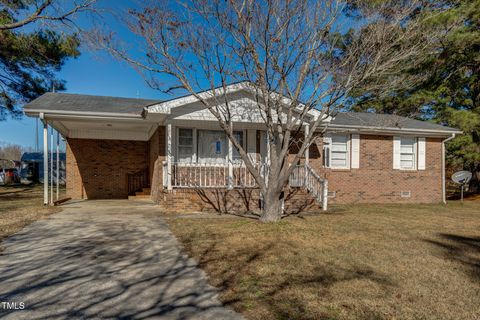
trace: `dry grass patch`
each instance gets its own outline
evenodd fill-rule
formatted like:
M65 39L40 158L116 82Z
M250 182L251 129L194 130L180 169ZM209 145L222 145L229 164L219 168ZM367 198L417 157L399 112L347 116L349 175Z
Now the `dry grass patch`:
M300 217L289 217L276 224L262 224L254 220L225 218L202 219L169 217L167 220L172 230L184 245L187 252L196 259L209 276L213 285L222 289L221 300L251 319L478 319L480 315L480 203L469 202L464 204L452 203L447 206L430 205L355 206L338 208L334 213Z
M41 186L25 187L21 186L17 187L0 186L0 240L9 236L17 232L30 223L48 216L53 213L61 211L61 209L57 207L43 206L43 190Z

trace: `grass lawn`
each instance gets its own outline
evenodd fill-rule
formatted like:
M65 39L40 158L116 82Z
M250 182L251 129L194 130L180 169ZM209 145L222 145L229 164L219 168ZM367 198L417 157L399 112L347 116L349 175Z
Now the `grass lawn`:
M61 211L61 209L57 207L43 206L43 190L42 186L38 185L36 186L0 186L0 240L9 236L17 232L27 225L37 220L45 217L53 213Z
M189 254L195 258L210 277L212 285L222 288L221 300L250 319L480 319L480 202L467 202L463 204L452 202L448 205L395 205L385 206L363 205L337 208L333 213L299 217L289 217L276 224L265 224L242 218L201 218L174 216L167 218L168 223Z

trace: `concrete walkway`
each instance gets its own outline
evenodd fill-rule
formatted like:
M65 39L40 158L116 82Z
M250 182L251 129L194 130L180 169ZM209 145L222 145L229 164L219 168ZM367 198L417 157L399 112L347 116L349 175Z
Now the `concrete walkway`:
M102 318L145 319L149 318L172 319L242 319L239 315L219 303L216 290L207 284L206 276L196 265L194 261L181 253L177 242L165 223L158 214L158 209L147 203L122 201L85 201L64 205L64 211L45 220L35 222L0 244L4 249L0 256L0 319L69 319ZM19 309L24 302L24 309L15 311L2 309L2 302L16 302Z

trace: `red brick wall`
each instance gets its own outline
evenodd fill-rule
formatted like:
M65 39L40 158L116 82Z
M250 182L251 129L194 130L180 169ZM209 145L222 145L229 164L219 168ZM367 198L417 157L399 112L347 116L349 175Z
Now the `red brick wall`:
M150 139L148 143L149 145L149 167L151 186L151 193L153 201L157 201L160 195L159 193L163 190L163 163L166 159L166 153L165 126L160 126L155 132Z
M401 203L405 202L418 203L434 203L442 201L441 186L441 139L426 138L426 170L411 171L393 170L393 137L389 136L369 135L360 135L360 168L343 170L322 168L321 158L311 159L310 163L321 176L327 178L329 183L329 191L335 191L336 197L329 199L330 203ZM402 198L400 195L402 191L411 191L411 198ZM322 144L318 144L319 153Z
M83 139L67 139L66 162L67 196L76 199L95 199L118 198L127 198L128 194L127 185L127 174L131 173L144 169L148 167L148 143L139 141L107 140Z
M249 212L260 213L259 189L235 189L231 190L223 189L175 189L170 192L162 192L156 202L163 212L172 213L207 212L236 213L244 213ZM288 214L293 214L301 212L317 211L321 210L320 206L314 202L306 192L298 188L288 188L285 192L285 212Z
M222 211L258 211L258 189L251 193L248 207L245 201L246 193L238 190L207 190L203 192L192 190L175 190L167 194L163 189L163 170L162 162L166 159L165 150L165 127L159 127L148 142L106 140L68 139L67 150L67 194L73 198L127 198L126 174L148 167L152 189L152 199L165 211L189 212L196 211L212 211L216 209ZM441 202L441 139L428 138L426 145L426 170L416 171L393 170L393 140L392 136L361 135L360 148L360 169L336 170L323 168L321 164L321 143L313 144L310 150L310 164L323 177L328 178L330 191L335 191L336 197L328 199L330 203L401 203L405 202L426 203ZM292 212L303 206L317 210L308 194L301 190L292 189L287 192L286 209ZM403 198L399 195L403 191L411 191L411 198ZM293 192L295 196L288 196Z

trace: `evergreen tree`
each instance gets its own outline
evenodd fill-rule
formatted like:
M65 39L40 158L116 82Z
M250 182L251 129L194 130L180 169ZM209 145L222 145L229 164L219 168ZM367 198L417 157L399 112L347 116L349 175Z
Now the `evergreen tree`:
M20 105L29 101L50 90L54 84L57 90L65 90L64 82L56 78L55 73L59 71L67 59L76 57L80 54L79 49L79 38L74 34L68 34L55 30L54 25L62 22L62 28L66 30L71 22L73 15L90 7L93 1L83 2L70 9L62 10L62 5L54 6L55 2L51 0L40 1L32 0L0 0L0 120L4 120L9 114L15 117L22 116Z
M472 191L480 191L480 31L480 0L463 0L461 1L437 1L437 6L448 9L443 11L420 14L416 19L424 19L426 33L431 28L436 28L444 31L444 36L438 39L436 48L432 52L398 71L398 76L410 76L415 78L419 81L409 89L400 91L392 91L385 95L359 90L352 94L350 102L350 108L355 111L368 111L382 113L394 113L455 127L460 129L465 133L447 143L447 160L452 170L466 169L474 174L470 187Z

